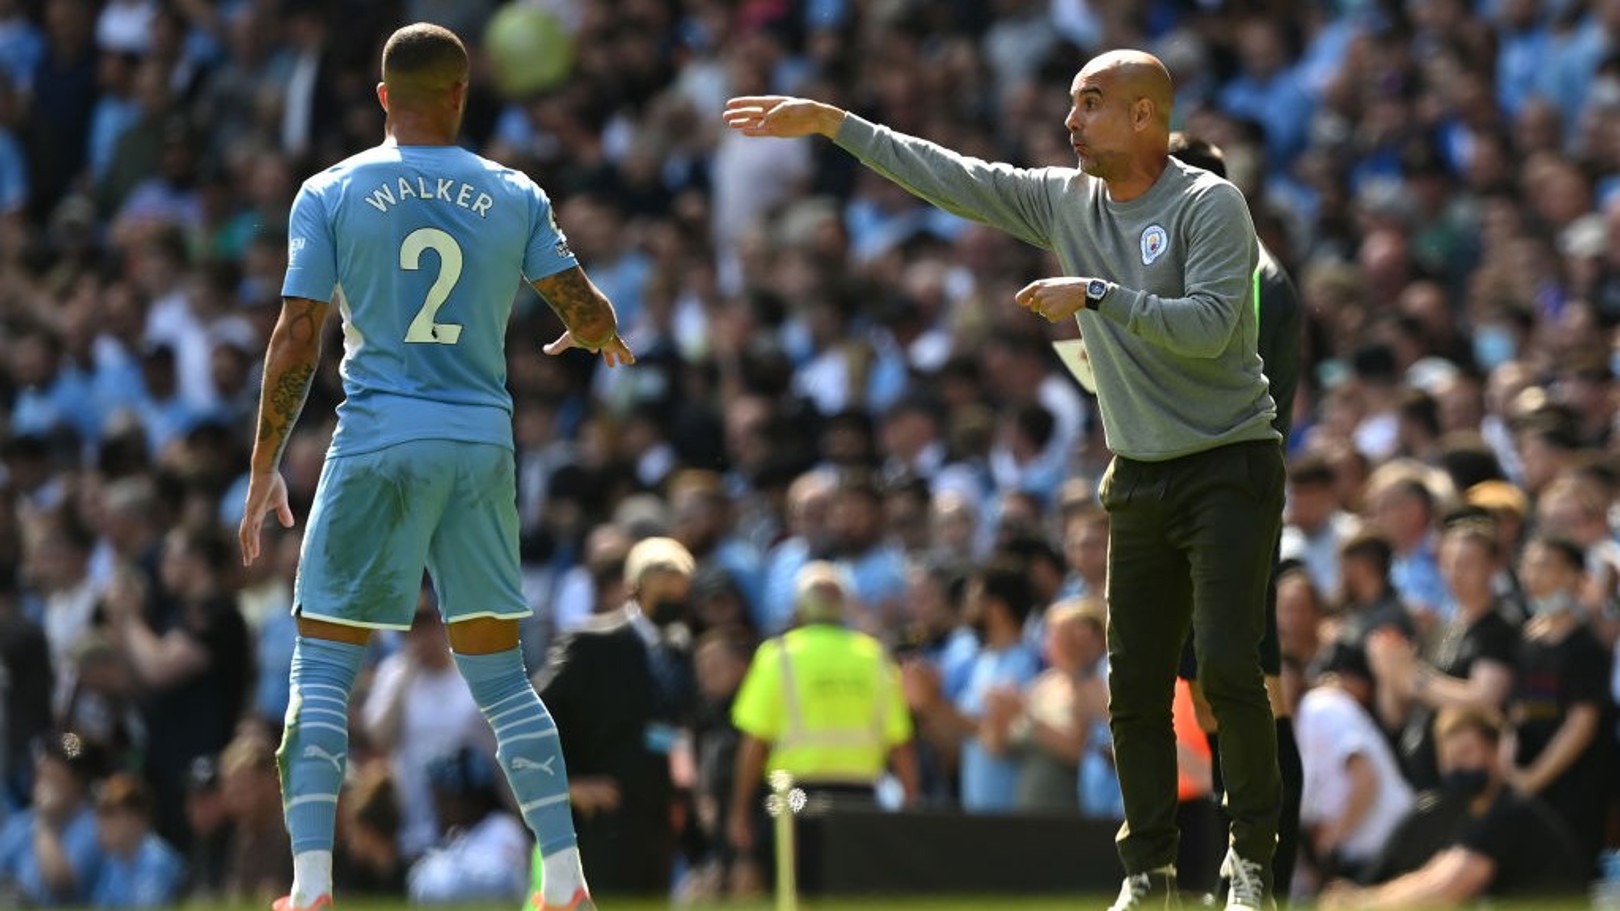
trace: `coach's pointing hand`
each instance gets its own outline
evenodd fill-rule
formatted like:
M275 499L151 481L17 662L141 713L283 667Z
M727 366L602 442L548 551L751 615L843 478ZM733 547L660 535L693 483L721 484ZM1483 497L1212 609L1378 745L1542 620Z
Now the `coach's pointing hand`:
M1052 322L1070 318L1086 306L1086 289L1089 279L1072 277L1039 279L1027 285L1016 294L1015 299L1018 305Z
M836 134L846 113L837 107L806 99L783 96L744 96L729 99L723 115L728 126L748 136L780 138L794 138L817 134L830 137Z

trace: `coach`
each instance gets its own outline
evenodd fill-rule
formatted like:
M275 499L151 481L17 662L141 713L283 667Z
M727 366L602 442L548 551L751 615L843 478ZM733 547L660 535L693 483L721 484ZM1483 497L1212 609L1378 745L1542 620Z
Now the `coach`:
M1050 321L1076 317L1092 361L1107 446L1116 455L1098 489L1111 517L1109 571L1111 720L1126 814L1118 846L1127 875L1115 911L1146 907L1175 889L1176 754L1171 722L1172 683L1189 625L1200 657L1200 681L1218 721L1232 837L1223 872L1231 878L1227 909L1259 909L1266 901L1281 802L1275 733L1259 661L1267 582L1281 518L1284 468L1274 409L1259 359L1251 280L1257 261L1256 235L1242 193L1221 178L1171 159L1168 151L1173 90L1164 64L1146 53L1116 50L1092 59L1073 81L1067 126L1080 168L1023 169L968 158L821 103L777 96L735 98L727 103L725 122L745 135L770 137L827 136L876 171L948 212L990 224L1057 255L1067 277L1040 279L1018 292L1017 303Z

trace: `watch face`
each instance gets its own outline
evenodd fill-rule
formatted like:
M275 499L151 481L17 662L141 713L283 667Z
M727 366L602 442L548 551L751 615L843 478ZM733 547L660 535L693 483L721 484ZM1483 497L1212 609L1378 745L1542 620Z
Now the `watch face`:
M1095 300L1103 297L1106 293L1107 288L1106 283L1099 279L1093 279L1088 283L1087 290L1087 296Z

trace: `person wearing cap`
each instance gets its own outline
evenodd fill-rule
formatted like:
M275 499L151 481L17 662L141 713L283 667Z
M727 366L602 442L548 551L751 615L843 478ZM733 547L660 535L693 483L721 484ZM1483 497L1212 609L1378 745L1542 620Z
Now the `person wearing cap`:
M184 863L179 853L152 830L153 799L150 791L136 776L118 772L98 787L96 810L100 845L105 853L98 875L90 890L90 903L97 908L148 908L172 905L178 897L185 879Z
M816 560L802 568L795 583L798 627L759 646L733 705L732 720L743 736L738 754L728 833L732 847L745 856L756 850L756 798L770 771L785 770L811 795L819 794L871 804L878 781L891 766L899 779L908 802L917 796L916 759L911 747L912 727L898 668L877 639L845 626L852 588L846 573L835 564Z
M105 860L98 841L95 817L88 796L102 757L75 733L47 734L37 746L31 808L12 816L0 830L0 900L8 897L22 905L41 907L84 904Z
M635 543L624 560L623 579L628 601L594 616L555 644L534 683L563 733L561 744L570 779L570 792L581 853L592 857L591 882L594 894L663 895L669 888L675 844L670 808L675 796L671 773L672 754L683 746L682 732L696 708L696 686L686 625L696 562L690 550L671 537L652 537Z

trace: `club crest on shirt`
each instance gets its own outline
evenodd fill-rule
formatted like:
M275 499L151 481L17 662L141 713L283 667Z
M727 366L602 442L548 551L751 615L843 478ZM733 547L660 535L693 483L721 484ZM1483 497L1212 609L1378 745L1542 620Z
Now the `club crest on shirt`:
M1157 224L1152 224L1145 228L1140 238L1140 251L1143 265L1150 265L1168 248L1168 235L1165 229Z

